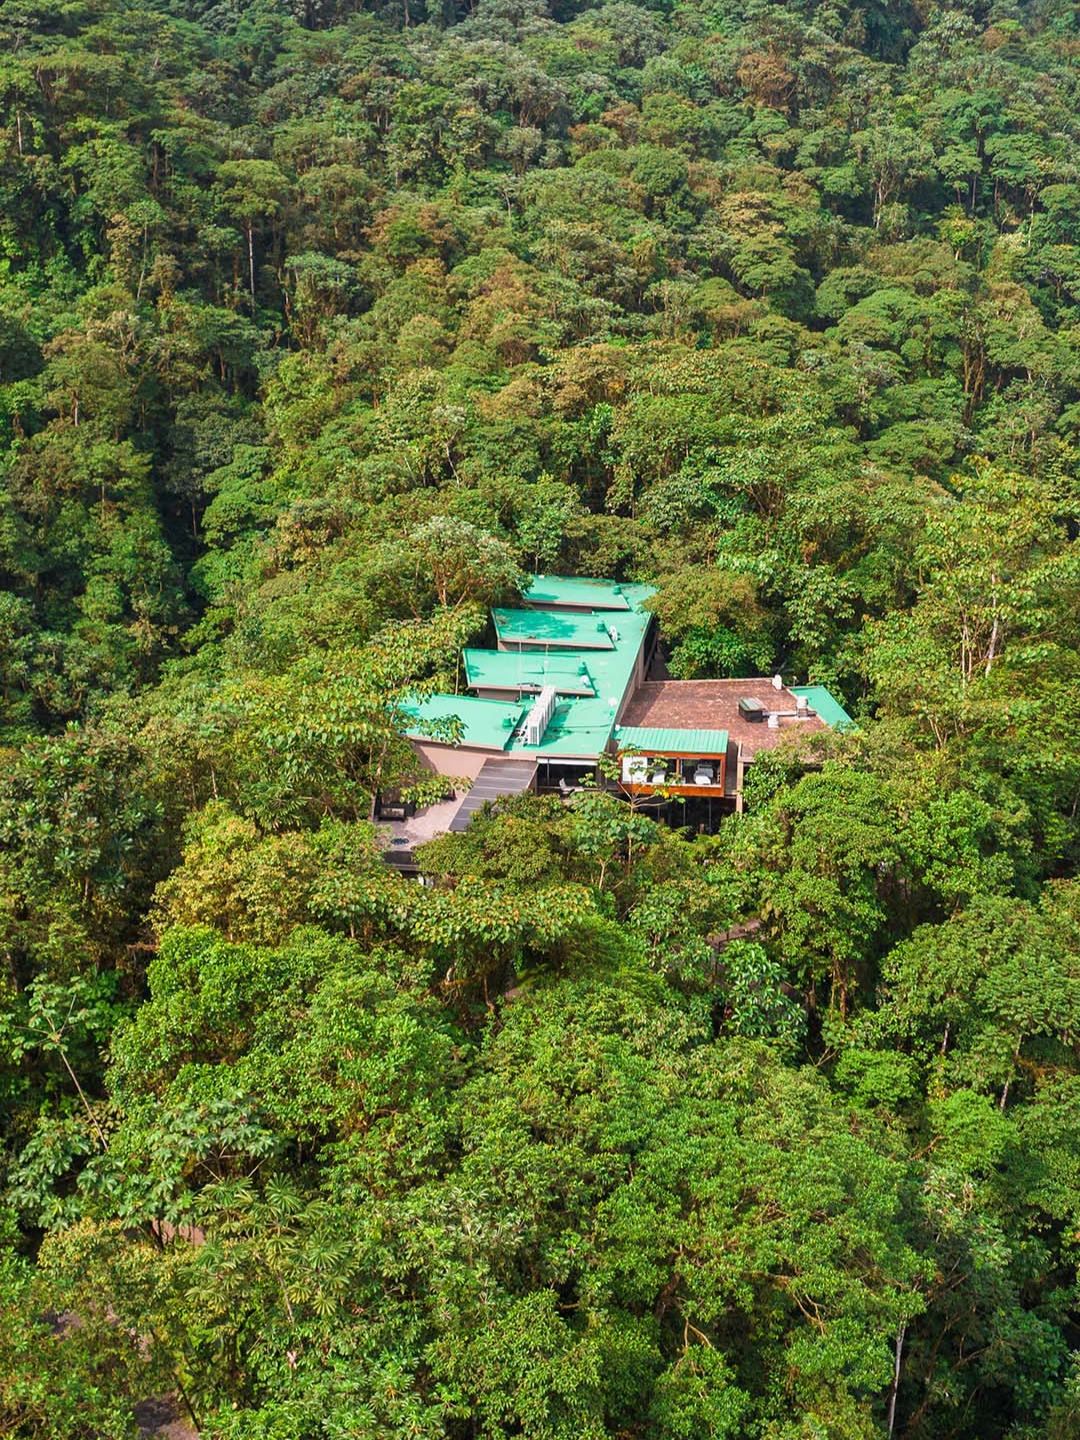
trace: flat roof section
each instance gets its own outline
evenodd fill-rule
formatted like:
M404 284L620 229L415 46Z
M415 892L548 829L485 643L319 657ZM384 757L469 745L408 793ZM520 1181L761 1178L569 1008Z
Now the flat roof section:
M523 609L493 609L492 614L497 635L501 644L557 647L579 649L612 650L617 645L610 632L619 628L615 621L622 621L622 616L606 618L595 614L564 613Z
M605 700L576 699L569 697L559 702L539 744L527 745L521 737L510 747L514 755L534 755L541 758L564 757L594 761L607 747L612 731L615 713Z
M468 648L463 651L467 683L470 688L488 688L504 690L538 691L546 685L554 685L560 694L594 697L598 692L587 661L582 657L572 654L529 651L496 651Z
M512 743L515 729L521 721L527 708L523 703L482 699L477 697L436 694L403 707L412 720L406 730L407 737L418 741L503 751ZM432 733L424 723L445 720L457 717L461 722L460 738L456 741L448 741Z
M770 727L766 721L750 722L738 712L739 699L758 698L768 709L795 712L795 693L824 687L800 687L775 690L769 678L647 682L639 686L623 713L624 726L681 729L727 729L748 758L759 751L776 747L792 729L812 734L832 727L826 715L817 713L804 719L783 718L777 728ZM846 714L826 689L832 707L850 723ZM813 697L807 694L809 706L817 712Z
M717 757L726 756L729 740L728 730L684 729L620 725L616 730L615 737L620 752L627 747L647 754L676 756L680 755Z
M566 577L543 574L534 576L523 596L529 605L543 607L623 611L639 608L642 602L656 592L651 586L629 582L621 582L583 577Z
M618 638L611 649L579 652L573 659L586 663L596 688L593 696L561 696L539 746L526 746L520 738L510 747L514 753L534 754L542 758L594 759L608 747L618 710L632 683L651 617L641 611L628 611L612 618ZM567 615L559 618L595 623L596 617ZM519 658L535 661L543 659L541 654L527 652ZM504 652L506 659L519 659L518 652Z

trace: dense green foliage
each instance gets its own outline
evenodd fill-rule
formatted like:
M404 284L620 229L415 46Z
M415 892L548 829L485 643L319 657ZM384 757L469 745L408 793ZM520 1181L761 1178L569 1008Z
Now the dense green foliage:
M0 40L0 1433L36 1440L134 1436L136 1402L175 1393L205 1437L238 1440L1066 1440L1080 1434L1080 486L1080 13L1070 1L806 0L477 0L3 0ZM681 834L603 793L523 800L425 848L426 887L384 867L370 820L374 791L414 780L397 710L408 694L456 685L459 650L531 569L648 580L677 677L783 672L830 685L861 721L807 766L783 751L751 775L748 809L711 836Z

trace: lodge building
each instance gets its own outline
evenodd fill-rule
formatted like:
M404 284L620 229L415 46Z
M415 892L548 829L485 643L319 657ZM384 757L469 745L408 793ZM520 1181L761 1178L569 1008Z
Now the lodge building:
M756 757L794 731L806 733L850 725L850 718L824 686L783 684L781 677L682 681L658 678L657 627L644 604L654 592L650 586L582 578L536 575L525 592L521 607L492 610L496 649L466 649L462 654L466 694L430 696L407 707L408 734L421 763L464 791L426 817L399 816L397 843L417 841L444 830L462 830L484 802L531 789L573 794L606 754L617 757L620 789L660 808L678 803L680 824L710 822L725 810L741 808L744 775ZM454 743L440 737L448 720L453 720Z

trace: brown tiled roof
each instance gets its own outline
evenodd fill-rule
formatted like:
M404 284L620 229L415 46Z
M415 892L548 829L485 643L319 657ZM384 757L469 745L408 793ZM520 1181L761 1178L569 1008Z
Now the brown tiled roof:
M739 699L750 697L760 700L768 710L796 711L796 698L787 688L777 692L768 678L644 682L637 689L620 718L620 723L629 726L648 726L693 729L726 729L732 739L740 743L745 758L749 759L759 750L776 747L793 729L804 734L828 728L816 715L803 720L781 719L779 728L773 729L765 722L749 722L739 714Z

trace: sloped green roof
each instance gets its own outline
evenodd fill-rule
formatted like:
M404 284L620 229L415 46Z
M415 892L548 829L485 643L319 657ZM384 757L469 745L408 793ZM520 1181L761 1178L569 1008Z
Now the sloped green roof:
M680 754L710 756L726 755L730 736L727 730L695 729L679 729L664 727L619 726L615 734L616 742L620 751L630 748L646 754Z
M513 739L514 730L528 708L526 704L481 699L476 697L436 694L403 707L412 719L405 733L416 740L502 750L508 749ZM461 722L460 736L455 742L431 732L431 723L456 718Z
M546 575L535 575L525 592L525 597L532 606L572 606L597 610L623 611L638 608L643 600L655 593L653 587L639 584L581 577L565 577Z
M651 617L641 611L627 611L611 617L618 638L607 650L559 651L559 658L586 664L596 687L594 696L561 696L540 744L527 747L522 739L516 740L511 748L514 753L535 754L545 758L568 758L596 757L606 749L611 737L617 711L631 684ZM519 657L516 652L507 658L542 661L544 653L526 652ZM592 616L560 617L596 622Z
M609 745L617 713L631 685L652 616L640 609L640 601L652 592L649 587L624 585L621 589L632 608L590 614L534 609L497 609L491 613L501 642L515 648L499 652L470 649L465 652L466 678L471 687L526 690L522 703L483 700L473 696L433 696L411 708L417 722L457 715L463 722L460 745L503 749L508 754L577 760L596 759ZM552 684L560 697L538 746L513 733L532 703L527 691L541 689ZM611 582L587 581L575 582L611 592ZM410 737L421 740L438 738L409 729ZM569 581L559 583L569 587L564 594L589 593L575 590ZM587 674L589 686L581 684Z
M498 651L468 648L463 652L467 681L470 688L487 688L534 691L546 685L555 685L561 694L595 697L598 689L590 670L591 655L587 658L574 652Z
M549 645L563 648L612 650L617 645L610 632L611 628L618 629L614 617L602 617L598 615L524 609L495 609L492 613L497 634L501 643L541 646Z
M839 730L853 728L854 722L844 708L832 695L826 687L818 685L791 685L787 687L792 694L805 696L809 705L826 725Z

